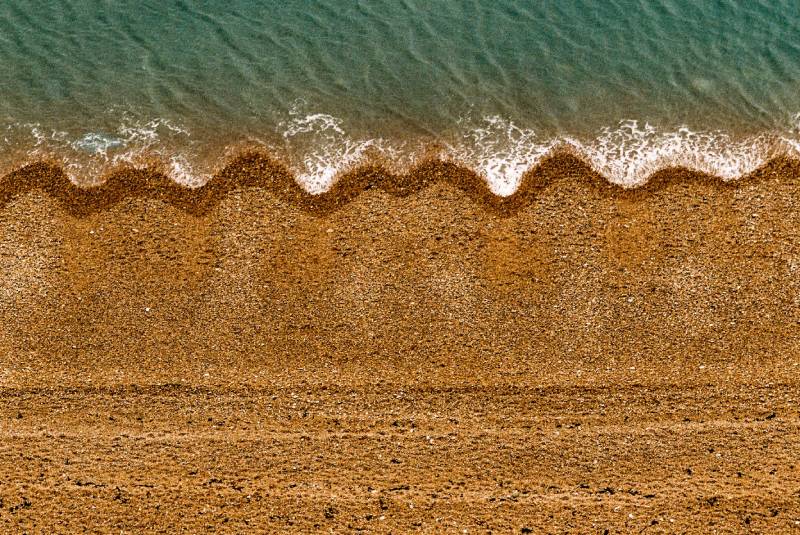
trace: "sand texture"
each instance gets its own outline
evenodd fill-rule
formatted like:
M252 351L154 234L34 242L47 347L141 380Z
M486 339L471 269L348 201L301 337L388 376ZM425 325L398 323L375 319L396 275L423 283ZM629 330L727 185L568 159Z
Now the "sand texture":
M432 162L403 177L388 177L378 168L351 173L321 197L308 196L270 160L254 155L240 158L200 190L183 189L150 172L125 171L94 190L77 190L55 167L38 163L0 179L0 533L293 532L456 533L799 533L800 518L800 166L781 159L733 183L676 169L659 173L640 189L624 190L610 185L575 158L560 156L546 161L509 200L493 197L475 175L454 165Z

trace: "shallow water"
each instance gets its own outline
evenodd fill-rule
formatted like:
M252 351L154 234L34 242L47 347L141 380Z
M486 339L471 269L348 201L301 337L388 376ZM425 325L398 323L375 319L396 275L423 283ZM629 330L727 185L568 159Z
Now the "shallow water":
M145 1L133 4L107 1L33 0L0 5L0 66L4 72L0 113L5 170L35 158L59 158L75 182L92 183L115 165L161 161L172 178L190 185L200 184L242 146L265 148L288 162L308 191L325 191L341 170L376 155L401 167L435 144L442 156L458 160L480 171L499 195L513 192L523 173L557 146L576 151L613 182L635 186L660 167L681 164L730 179L751 171L775 153L796 153L800 110L800 2L583 1L557 2L407 0L392 2L289 1L268 5L250 0L224 2Z

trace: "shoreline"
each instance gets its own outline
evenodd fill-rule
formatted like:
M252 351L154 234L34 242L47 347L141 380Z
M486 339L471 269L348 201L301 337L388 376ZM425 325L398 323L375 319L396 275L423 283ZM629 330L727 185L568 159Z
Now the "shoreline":
M285 165L261 152L246 152L233 159L203 185L193 188L182 185L172 180L156 166L148 168L123 167L105 176L101 184L83 187L73 183L59 166L43 161L28 164L0 177L0 210L17 197L32 191L43 191L73 215L82 215L101 211L127 198L150 198L163 200L190 213L204 215L232 191L253 188L263 189L304 210L322 215L337 210L366 191L377 188L397 197L412 195L434 184L443 183L454 186L476 202L500 213L511 214L536 200L538 193L565 180L584 181L605 195L632 199L642 197L676 184L696 184L720 190L728 190L777 177L794 182L800 174L800 160L786 157L772 158L751 172L731 180L683 167L664 168L651 174L644 183L631 187L614 184L594 169L585 160L564 151L546 157L522 175L519 185L511 195L503 196L493 193L484 178L477 172L464 165L442 159L431 159L420 162L404 174L393 173L381 164L364 164L340 174L327 191L320 193L308 193Z
M323 114L308 115L281 135L208 138L192 137L188 130L177 129L182 139L172 139L175 127L153 120L155 126L125 129L127 138L115 141L106 134L87 134L81 139L70 141L66 133L55 133L51 142L39 132L33 145L6 139L6 156L0 167L0 175L11 173L21 167L45 164L61 168L77 186L92 188L116 175L134 172L161 173L176 183L194 190L253 156L279 174L289 174L310 194L325 193L342 177L377 168L383 174L415 181L420 169L436 165L449 167L444 172L452 174L455 168L478 175L497 196L510 196L517 190L524 175L538 172L537 168L555 160L577 159L610 182L627 189L642 186L652 175L680 168L730 181L749 175L776 160L797 160L800 156L800 141L794 128L781 132L766 131L750 135L718 131L696 132L684 127L662 131L646 123L626 121L588 137L559 134L549 138L498 117L484 117L485 125L464 126L464 132L411 138L353 137L338 126L337 119ZM169 131L159 133L159 124Z

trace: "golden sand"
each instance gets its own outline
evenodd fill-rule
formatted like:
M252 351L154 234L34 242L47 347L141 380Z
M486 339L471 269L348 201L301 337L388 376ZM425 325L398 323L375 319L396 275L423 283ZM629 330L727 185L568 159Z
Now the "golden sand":
M0 531L11 532L299 532L639 532L793 532L800 525L800 166L780 159L733 183L676 169L661 172L636 191L612 187L579 160L561 154L532 171L512 198L493 197L474 172L433 160L400 177L372 167L354 171L321 197L304 194L285 170L261 154L242 155L204 187L190 191L147 171L122 171L94 190L77 189L52 165L34 164L0 180Z

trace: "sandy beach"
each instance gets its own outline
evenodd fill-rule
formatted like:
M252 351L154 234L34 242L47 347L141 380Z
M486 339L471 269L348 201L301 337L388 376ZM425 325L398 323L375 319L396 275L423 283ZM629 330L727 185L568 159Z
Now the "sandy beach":
M518 192L509 198L494 197L476 174L455 165L432 160L399 177L375 167L353 171L320 197L305 194L281 165L255 153L240 156L201 189L184 189L153 171L121 171L97 189L78 189L53 165L35 163L0 180L0 532L177 532L574 533L800 533L800 164L780 158L733 183L675 168L660 172L637 190L613 186L574 156L553 155L527 176Z

